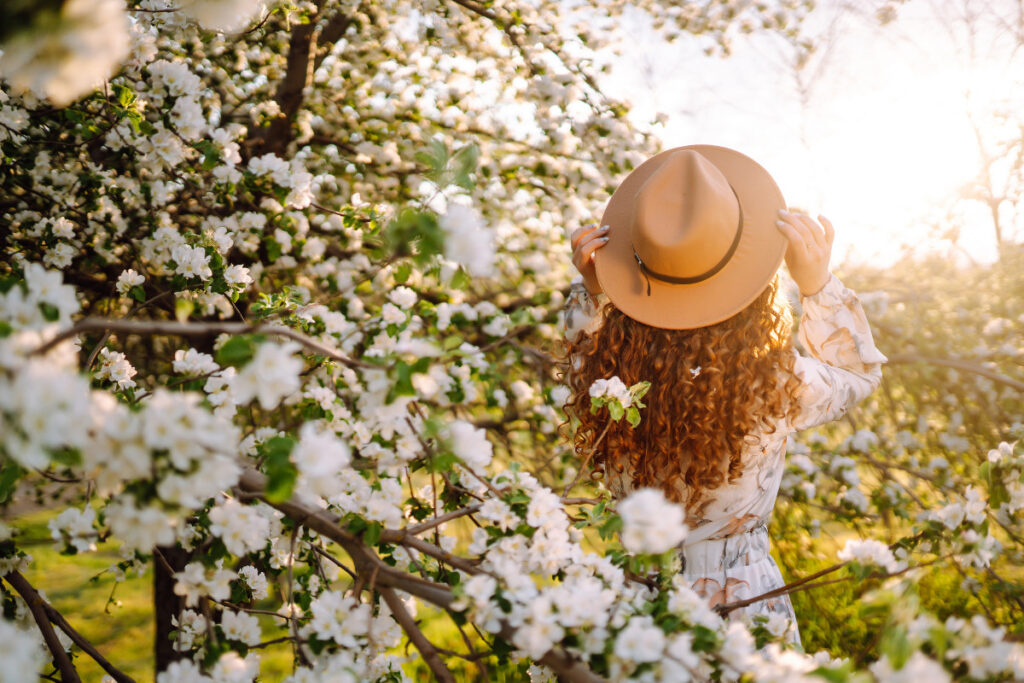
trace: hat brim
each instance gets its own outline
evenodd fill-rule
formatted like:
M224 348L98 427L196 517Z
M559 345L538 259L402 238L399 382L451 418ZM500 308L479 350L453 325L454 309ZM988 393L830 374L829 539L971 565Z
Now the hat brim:
M607 205L600 225L609 225L609 242L595 253L595 268L599 284L613 304L629 317L651 326L670 329L690 329L711 325L733 316L752 302L771 281L782 262L786 247L786 238L776 225L779 210L786 207L781 191L766 170L750 158L732 149L710 145L689 145L666 150L645 161L630 173L614 192ZM743 231L735 252L727 264L713 276L697 284L672 284L646 277L635 260L630 232L634 197L637 191L669 154L679 150L694 150L708 159L722 172L736 192L743 214Z

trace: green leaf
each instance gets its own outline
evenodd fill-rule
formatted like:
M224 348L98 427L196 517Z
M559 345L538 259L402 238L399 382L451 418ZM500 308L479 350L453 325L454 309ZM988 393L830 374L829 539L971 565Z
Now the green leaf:
M142 285L134 285L129 291L129 296L139 302L144 302L146 298L145 291Z
M216 351L216 361L222 366L231 366L238 367L243 365L251 359L255 352L255 345L251 336L237 336L229 339Z
M267 477L266 495L269 503L280 503L289 499L292 493L297 476L297 470L290 460L289 455L297 441L291 436L275 436L264 442L260 447L260 453L265 456L264 467Z
M26 472L18 464L11 462L6 462L0 469L0 504L5 503L9 500L13 494L19 480Z
M195 144L195 148L203 154L203 160L201 166L203 170L211 170L219 164L220 160L220 152L215 144L207 140L201 140Z
M59 317L59 311L56 307L49 303L44 302L39 304L40 309L45 319L50 322L56 321Z
M651 382L647 381L643 381L637 383L630 387L630 391L635 402L642 398L650 390Z
M880 652L886 655L895 669L901 669L912 653L913 648L908 638L906 627L899 625L897 626L891 626L885 629L882 634L879 646Z
M464 290L471 283L471 278L464 268L461 267L456 270L451 279L450 285L453 289Z
M453 155L452 159L454 167L454 183L467 190L472 190L474 185L470 175L475 170L479 157L479 148L473 143L461 148Z
M641 420L640 413L636 406L630 406L626 412L626 418L630 426L634 428L638 426Z
M619 421L623 417L625 412L620 402L616 400L608 403L608 407L611 418L615 421Z
M396 282L403 285L408 279L412 271L412 266L409 262L404 262L397 267L393 276Z
M185 323L194 310L195 306L194 302L188 299L179 298L175 300L175 316L179 323Z
M415 396L416 392L411 382L411 378L413 373L413 367L402 361L396 361L395 370L396 377L386 399L387 403L392 403L396 397L403 396Z
M363 534L363 538L366 543L370 545L375 545L379 542L383 528L383 526L378 522L375 521L368 524Z

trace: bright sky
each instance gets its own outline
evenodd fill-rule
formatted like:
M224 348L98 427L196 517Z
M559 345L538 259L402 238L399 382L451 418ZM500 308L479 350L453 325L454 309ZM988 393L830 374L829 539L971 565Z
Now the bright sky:
M786 44L776 37L736 38L731 58L704 57L697 45L669 45L653 40L640 20L627 25L632 36L610 74L601 81L605 93L631 101L633 122L645 127L659 111L668 115L667 125L654 128L668 147L699 142L731 146L752 156L773 174L791 205L828 216L838 228L836 259L896 261L906 244L927 249L952 197L979 171L978 145L968 117L966 91L971 90L974 111L987 115L995 102L1022 88L1021 59L1011 60L1003 42L989 31L978 42L972 67L962 26L948 8L970 4L985 7L987 0L907 0L895 22L882 26L874 17L839 13L836 0L824 0L811 18L810 33L832 34L830 47L801 104ZM989 261L995 256L992 222L984 209L974 208L965 215L959 245L975 259Z

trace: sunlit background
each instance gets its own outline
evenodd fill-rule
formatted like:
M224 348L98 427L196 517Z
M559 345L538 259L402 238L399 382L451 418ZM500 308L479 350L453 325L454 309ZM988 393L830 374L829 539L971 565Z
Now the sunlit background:
M813 12L804 32L817 46L802 69L795 68L798 53L791 42L775 35L737 36L731 57L706 56L694 40L671 46L654 38L643 17L634 12L623 26L628 36L620 56L606 55L612 69L601 82L608 94L630 101L634 122L656 132L668 147L696 142L720 144L741 149L763 164L776 177L790 205L828 216L839 228L836 260L891 262L910 250L940 250L954 258L986 262L996 258L996 233L990 204L965 198L987 188L1012 199L998 205L1004 241L1018 241L1015 186L1006 179L1020 147L1024 117L1020 85L1024 82L1020 50L1021 10L1017 3L958 0L911 0L903 4L825 1ZM662 112L662 123L650 124Z

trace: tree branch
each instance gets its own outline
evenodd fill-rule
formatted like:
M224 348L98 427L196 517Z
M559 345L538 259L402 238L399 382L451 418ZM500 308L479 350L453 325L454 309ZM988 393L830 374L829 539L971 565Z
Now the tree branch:
M258 333L279 336L296 341L311 351L352 368L374 368L378 369L382 367L350 358L318 341L287 327L233 322L190 322L108 319L87 317L81 320L71 327L61 332L49 341L31 352L31 356L44 354L64 340L85 332L96 331L108 331L142 335L170 335L188 337L225 333L236 335Z
M55 632L44 607L44 602L41 596L19 572L15 571L5 575L4 579L19 593L26 603L34 618L38 627L60 673L62 683L80 683L81 679L75 669L67 652L61 644Z
M63 631L81 650L87 654L118 683L135 683L134 679L113 666L98 650L75 629L67 621L52 605L43 600L42 604L51 622Z
M382 586L378 589L396 619L421 654L425 662L433 673L436 680L445 683L456 683L451 672L440 657L437 650L431 642L427 639L392 588Z
M243 493L259 498L288 516L297 523L339 544L351 557L357 573L365 575L375 575L376 586L386 588L397 588L447 610L454 600L450 587L413 576L388 565L357 536L342 528L337 516L293 499L278 503L267 501L264 494L266 482L264 475L253 470L246 470L241 476L237 489ZM561 649L555 649L548 652L537 661L549 667L569 683L605 683L606 679L592 672L586 666ZM515 631L507 622L502 622L501 637L508 641L513 638ZM385 530L382 534L382 541L386 535L403 535L405 531Z
M1024 382L1011 378L972 362L958 359L949 359L926 357L915 354L892 354L888 358L890 364L903 364L922 363L947 367L980 375L999 383L1004 384L1024 393Z

